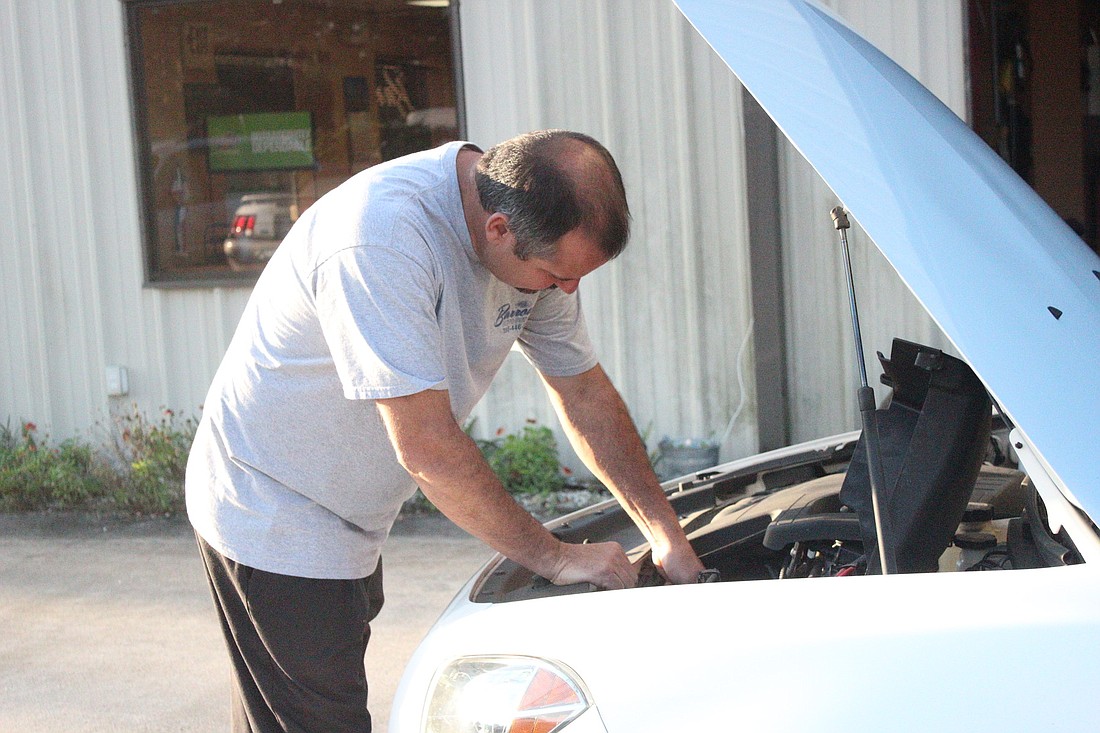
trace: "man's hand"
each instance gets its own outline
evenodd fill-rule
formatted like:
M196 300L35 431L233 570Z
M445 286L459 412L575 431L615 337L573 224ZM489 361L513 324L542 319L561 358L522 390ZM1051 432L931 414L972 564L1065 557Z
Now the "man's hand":
M567 585L575 583L588 582L604 589L619 589L633 587L637 584L638 570L630 562L619 544L614 541L594 544L578 544L560 543L559 553L553 574L549 579L554 585Z
M653 554L653 561L658 570L671 584L685 584L698 582L699 574L705 568L690 547L685 551L671 552L659 557L657 550Z

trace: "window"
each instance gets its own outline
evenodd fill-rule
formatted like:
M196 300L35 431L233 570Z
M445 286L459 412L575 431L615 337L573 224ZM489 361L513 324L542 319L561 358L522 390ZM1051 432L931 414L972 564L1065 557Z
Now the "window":
M348 177L379 162L457 139L458 127L450 9L399 0L221 0L168 2L133 0L126 3L144 199L146 269L148 282L165 284L251 282L300 212Z

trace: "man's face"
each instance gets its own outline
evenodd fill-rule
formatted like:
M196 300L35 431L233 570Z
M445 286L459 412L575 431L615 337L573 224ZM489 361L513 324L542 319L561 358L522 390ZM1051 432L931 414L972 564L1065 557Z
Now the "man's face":
M503 234L483 262L493 275L502 281L526 293L534 293L554 286L569 294L577 289L581 278L606 263L607 259L602 253L594 239L578 228L558 239L556 252L548 258L531 257L524 261L514 254L515 240L510 230Z

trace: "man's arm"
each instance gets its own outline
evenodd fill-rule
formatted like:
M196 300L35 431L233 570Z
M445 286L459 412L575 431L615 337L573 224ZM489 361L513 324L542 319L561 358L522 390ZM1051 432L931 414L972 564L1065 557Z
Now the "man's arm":
M687 540L676 515L668 501L651 466L646 450L621 397L599 365L583 373L569 377L543 377L570 441L580 457L590 469L613 493L650 543L654 563L669 580L675 583L695 582L703 567Z
M634 587L638 573L617 543L573 544L560 542L509 495L489 466L474 442L462 430L453 417L447 391L428 390L411 395L375 401L400 462L436 507L460 527L519 564L559 585L588 581L604 588Z

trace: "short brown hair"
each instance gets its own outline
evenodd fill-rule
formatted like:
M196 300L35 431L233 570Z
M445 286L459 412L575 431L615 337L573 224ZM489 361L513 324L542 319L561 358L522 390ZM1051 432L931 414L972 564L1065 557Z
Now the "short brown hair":
M629 238L630 216L621 174L611 154L598 141L582 133L560 130L543 130L520 135L490 148L478 162L475 177L480 203L488 212L505 214L509 219L509 227L516 239L515 254L522 259L552 256L561 236L580 227L596 239L603 254L610 260L622 252Z

